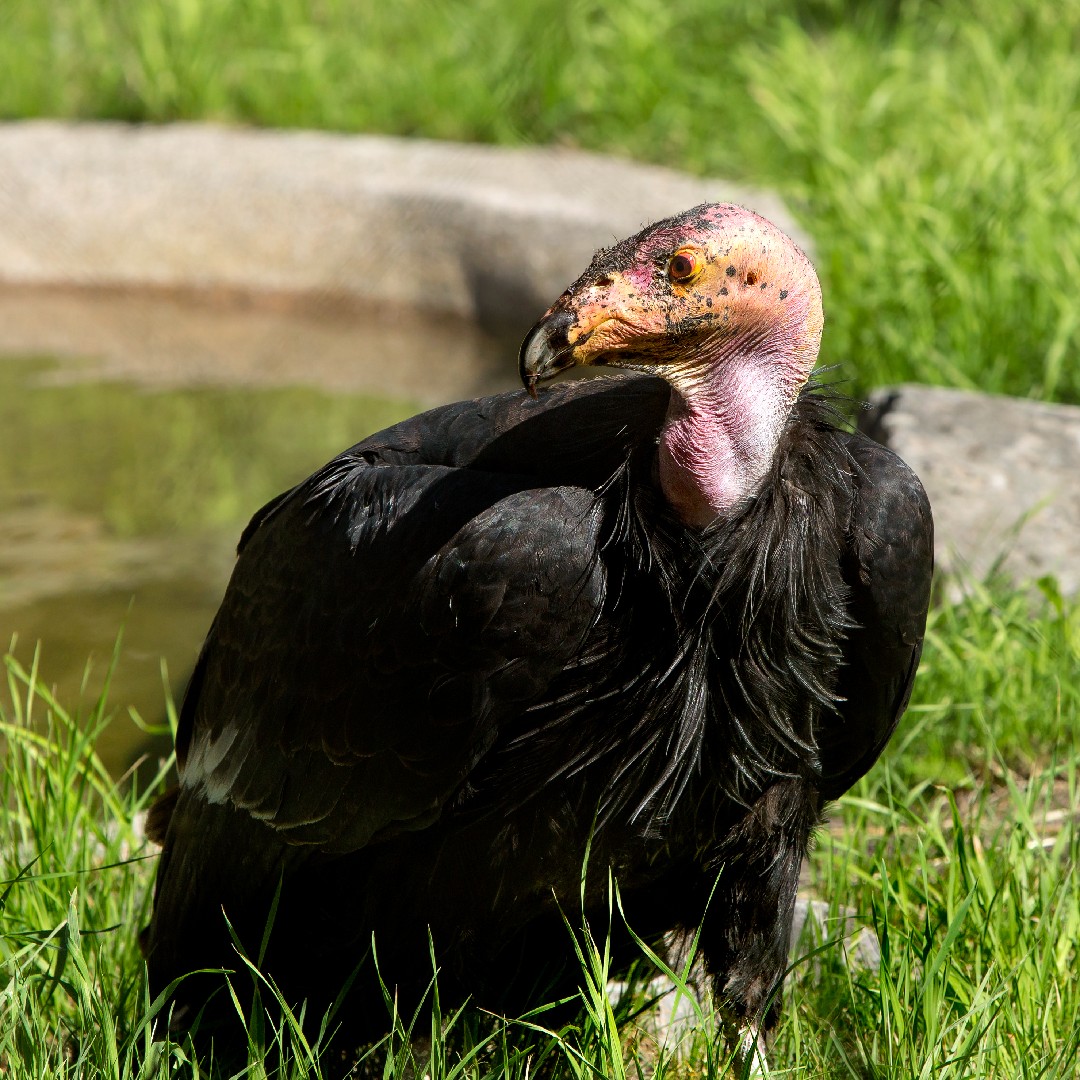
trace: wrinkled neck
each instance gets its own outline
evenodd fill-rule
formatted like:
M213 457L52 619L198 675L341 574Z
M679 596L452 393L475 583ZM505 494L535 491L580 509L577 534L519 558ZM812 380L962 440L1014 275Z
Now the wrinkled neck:
M708 374L697 379L672 379L673 391L659 445L659 480L665 497L686 525L703 528L716 518L737 512L758 492L771 467L789 413L797 397L804 376L794 377L784 362L738 352L707 368Z

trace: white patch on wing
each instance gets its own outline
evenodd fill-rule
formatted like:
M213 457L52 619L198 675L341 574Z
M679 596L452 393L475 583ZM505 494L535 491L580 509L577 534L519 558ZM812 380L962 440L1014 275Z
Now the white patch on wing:
M230 761L226 760L240 733L239 727L234 723L227 723L216 737L205 735L196 739L191 746L181 779L182 786L201 793L207 802L214 804L224 803L239 771L241 755L237 754Z

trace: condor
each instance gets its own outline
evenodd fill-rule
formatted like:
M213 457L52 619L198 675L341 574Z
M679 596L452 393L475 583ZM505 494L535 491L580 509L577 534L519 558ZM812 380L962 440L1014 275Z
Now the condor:
M742 1057L757 1056L777 1018L800 865L824 807L872 767L905 709L920 654L932 572L932 515L918 478L891 452L836 425L829 401L808 385L824 325L819 284L808 258L771 223L736 205L701 205L603 251L529 332L519 355L525 390L434 409L365 439L259 512L242 536L236 567L184 700L177 739L180 786L156 806L151 825L163 848L146 947L153 995L190 970L237 966L231 931L254 957L275 897L277 906L264 964L288 999L319 1015L359 965L338 1017L356 1043L379 1035L387 1017L370 950L404 1012L422 998L437 960L442 998L468 995L491 1010L520 1012L574 971L561 911L579 911L582 865L590 846L585 908L606 910L607 868L617 878L629 925L649 939L701 924L700 945L720 1007ZM191 1022L221 980L207 974L183 980L174 991L173 1023ZM628 374L536 387L573 365L616 368Z

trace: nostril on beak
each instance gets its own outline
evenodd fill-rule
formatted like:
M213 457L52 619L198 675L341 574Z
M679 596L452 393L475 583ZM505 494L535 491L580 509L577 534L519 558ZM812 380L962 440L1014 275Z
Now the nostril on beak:
M569 331L575 320L575 314L568 310L560 310L556 309L544 322L543 327L549 347L555 351L566 347L570 344L568 335Z

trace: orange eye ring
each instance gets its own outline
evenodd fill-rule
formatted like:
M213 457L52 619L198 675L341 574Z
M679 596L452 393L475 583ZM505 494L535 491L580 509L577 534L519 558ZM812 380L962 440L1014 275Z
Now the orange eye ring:
M673 255L669 261L667 271L668 276L671 281L678 284L688 284L697 276L702 267L702 261L697 253L692 250L680 250Z

